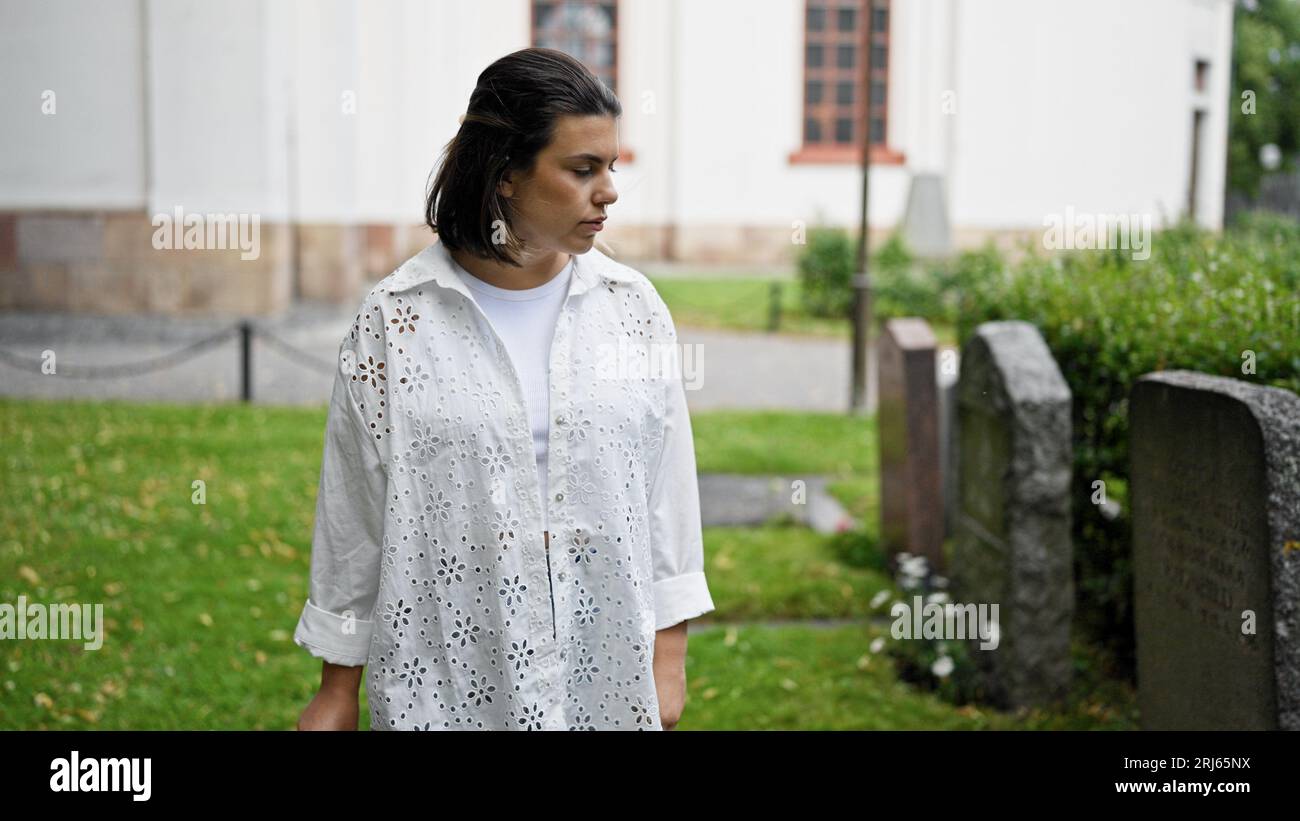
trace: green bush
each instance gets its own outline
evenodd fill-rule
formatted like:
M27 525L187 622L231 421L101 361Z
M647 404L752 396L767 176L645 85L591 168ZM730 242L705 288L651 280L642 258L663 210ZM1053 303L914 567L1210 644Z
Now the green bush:
M1300 391L1300 225L1273 216L1246 216L1221 236L1184 224L1153 235L1149 260L1133 260L1127 251L1080 251L1048 259L1033 252L1012 270L991 263L968 278L959 321L959 337L964 343L979 322L1023 318L1039 327L1073 392L1075 562L1079 617L1086 628L1109 645L1124 670L1132 677L1134 652L1130 531L1127 514L1128 440L1127 398L1134 380L1148 372L1178 367ZM1122 503L1122 515L1110 520L1092 500L1092 482L1105 481L1108 497ZM1254 351L1256 373L1243 374L1244 352Z
M926 272L914 258L899 233L893 233L873 256L871 270L873 316L878 319L912 316L935 320L941 319L943 314L940 284L936 277Z
M1001 255L990 245L981 250L965 252L948 261L921 262L915 258L899 233L895 232L872 255L870 267L872 286L872 315L879 320L902 317L920 317L932 322L955 323L960 307L960 294L988 278L1002 265ZM852 279L856 264L856 237L840 229L818 228L809 232L809 241L798 262L802 300L805 310L817 316L850 318L853 298Z
M801 300L804 310L812 316L850 318L853 296L852 278L854 273L856 251L848 234L839 229L817 227L809 230L806 244L797 261Z
M878 539L873 532L863 528L842 530L830 536L827 543L831 551L839 561L850 567L861 568L887 572L888 565Z

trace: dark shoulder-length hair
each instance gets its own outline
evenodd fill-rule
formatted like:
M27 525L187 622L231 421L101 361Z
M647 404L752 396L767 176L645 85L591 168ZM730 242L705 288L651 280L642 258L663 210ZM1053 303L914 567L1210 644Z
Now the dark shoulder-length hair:
M538 153L551 142L559 115L608 115L620 118L623 108L614 93L579 61L562 51L546 48L527 48L497 59L480 74L458 134L444 147L437 172L426 196L426 223L447 247L519 267L521 243L512 226L508 200L498 190L505 173L531 171Z

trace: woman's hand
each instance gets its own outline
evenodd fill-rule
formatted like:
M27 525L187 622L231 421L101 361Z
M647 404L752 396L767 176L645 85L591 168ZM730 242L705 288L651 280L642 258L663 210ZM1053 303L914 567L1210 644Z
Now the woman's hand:
M686 694L686 683L685 664L687 641L687 622L683 622L657 632L653 663L653 675L659 706L660 722L664 730L673 730L679 721L683 711Z
M350 667L323 662L321 687L301 715L297 726L297 730L357 730L359 715L359 685L364 666Z
M359 697L355 693L350 695L345 692L322 689L315 696L300 716L297 727L298 730L357 730L359 717Z
M654 677L659 706L660 720L663 730L668 731L673 730L679 721L683 711L686 691L686 678L684 666L671 670L661 671L657 665L654 672Z

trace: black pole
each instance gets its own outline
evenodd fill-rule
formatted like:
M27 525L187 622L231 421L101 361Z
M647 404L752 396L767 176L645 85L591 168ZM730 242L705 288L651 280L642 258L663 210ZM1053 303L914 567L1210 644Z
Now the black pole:
M245 320L240 322L241 340L241 397L244 402L251 402L252 398L251 369L251 353L252 327L249 321Z
M864 32L861 58L863 63L861 95L862 101L862 116L860 120L861 172L862 181L859 232L856 259L856 272L853 278L853 305L852 379L850 397L850 413L865 413L867 409L867 384L869 344L871 320L871 285L869 271L869 252L868 239L871 103L871 44L872 7L868 2L866 19L861 22Z
M773 281L770 286L769 295L769 315L768 330L774 332L779 330L781 314L782 286L781 282L777 281Z

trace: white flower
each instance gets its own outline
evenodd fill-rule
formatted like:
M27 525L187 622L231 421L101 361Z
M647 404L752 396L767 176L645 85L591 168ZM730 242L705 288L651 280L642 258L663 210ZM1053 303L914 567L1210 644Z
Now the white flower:
M872 641L869 648L872 653L879 653L883 648L885 643L883 637L878 637Z
M890 596L889 590L881 590L871 599L870 606L873 610L879 608Z
M905 560L901 560L899 566L902 573L906 576L920 578L926 576L928 563L924 556L915 556Z
M954 668L954 663L951 657L945 656L941 656L932 664L931 671L936 677L944 678L951 674Z
M948 584L948 581L946 577L941 575L935 575L931 580L932 585L937 588L947 588Z
M927 596L925 600L925 604L943 604L948 602L949 598L947 594L943 592L934 592Z

